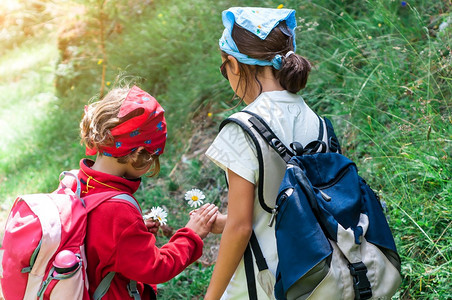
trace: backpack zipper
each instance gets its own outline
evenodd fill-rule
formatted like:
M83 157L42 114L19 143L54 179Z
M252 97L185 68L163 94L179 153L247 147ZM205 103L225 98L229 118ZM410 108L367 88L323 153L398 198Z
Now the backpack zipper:
M292 194L294 190L293 188L290 188L286 189L281 197L282 197L279 207L277 204L272 210L272 212L270 220L268 224L266 224L270 227L272 227L276 217L279 211L279 209L284 203Z
M319 188L319 191L323 199L328 202L331 201L331 197L321 190Z
M327 183L316 187L319 191L322 197L326 202L330 202L332 198L327 194L322 190L324 190L329 188L333 186L342 179L349 170L349 166L345 168L344 167L334 179Z
M347 172L349 171L349 167L345 167L347 168L343 168L339 173L336 178L335 178L329 182L322 185L316 186L319 190L322 190L327 189L333 186L344 177Z

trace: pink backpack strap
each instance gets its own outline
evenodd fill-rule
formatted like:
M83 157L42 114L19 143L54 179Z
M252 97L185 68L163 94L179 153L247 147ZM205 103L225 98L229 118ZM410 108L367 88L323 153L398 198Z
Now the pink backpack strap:
M59 178L60 183L58 188L57 189L54 193L58 193L75 194L76 197L81 201L83 206L86 207L86 205L84 201L81 197L81 184L79 179L78 178L78 170L72 170L70 171L64 171L60 173Z
M105 201L111 201L128 202L137 208L141 215L142 212L141 209L135 198L129 194L124 192L116 191L96 193L82 198L81 195L81 186L80 182L78 178L78 174L79 170L73 170L69 171L65 171L60 174L60 184L59 189L69 189L74 191L75 195L79 198L83 205L83 206L87 208L87 212L90 212L98 206ZM89 203L85 203L85 199L89 199Z

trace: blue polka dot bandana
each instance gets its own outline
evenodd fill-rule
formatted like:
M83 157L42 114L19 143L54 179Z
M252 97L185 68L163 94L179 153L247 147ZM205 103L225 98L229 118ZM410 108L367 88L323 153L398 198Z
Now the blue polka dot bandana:
M252 58L244 54L240 53L231 35L234 23L242 27L251 32L263 40L265 40L269 33L282 21L286 21L289 32L293 37L294 48L294 52L296 48L295 41L295 31L296 25L295 10L289 9L278 9L251 7L232 7L227 10L223 11L222 16L223 24L225 27L223 34L219 41L219 45L221 50L234 57L241 63L249 65L272 66L276 69L280 69L281 65L281 56L277 55L272 61L263 61Z

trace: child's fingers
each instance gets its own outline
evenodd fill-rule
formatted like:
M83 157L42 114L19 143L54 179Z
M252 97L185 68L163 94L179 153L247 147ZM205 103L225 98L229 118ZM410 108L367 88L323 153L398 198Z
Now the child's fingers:
M205 203L205 204L196 209L191 211L190 214L190 215L196 213L194 214L198 213L201 213L205 211L206 209L207 208L211 206L213 204L207 203Z
M200 213L201 216L206 217L204 216L209 216L210 219L210 217L214 212L218 210L218 208L213 204L207 204Z
M149 220L145 220L145 225L148 231L149 232L153 233L155 235L157 232L160 226L160 222L158 221L151 220L147 219Z
M204 216L204 220L206 224L211 225L215 221L218 211L218 207L214 206L212 207L207 208L205 212L206 212Z
M196 213L191 214L190 217L200 224L205 224L201 226L203 226L209 223L212 216L216 215L218 211L218 207L212 204L206 204L199 208Z
M160 226L160 222L157 220L150 219L146 219L145 222L146 226L149 227L156 227Z
M206 207L208 207L209 204L207 203L205 204L200 207L190 211L189 214L190 217L195 215L199 215L203 212L205 211Z
M210 218L207 223L209 226L213 224L215 221L218 215L218 208Z

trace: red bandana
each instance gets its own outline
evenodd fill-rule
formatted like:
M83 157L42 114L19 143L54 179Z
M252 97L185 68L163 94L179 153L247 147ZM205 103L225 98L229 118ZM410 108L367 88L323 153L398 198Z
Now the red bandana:
M156 99L146 92L135 86L133 86L126 97L117 117L122 118L132 113L133 117L111 129L111 132L114 138L115 146L101 148L102 154L106 156L119 157L125 156L138 148L142 145L149 153L159 155L163 153L167 135L166 122L164 116L164 111ZM98 150L86 148L86 155L95 155Z

